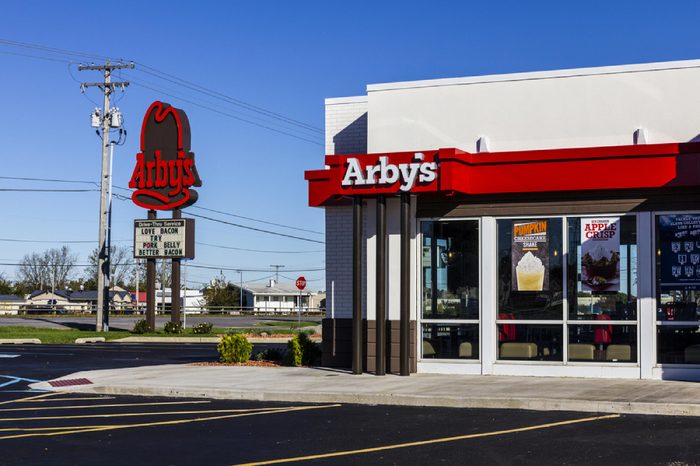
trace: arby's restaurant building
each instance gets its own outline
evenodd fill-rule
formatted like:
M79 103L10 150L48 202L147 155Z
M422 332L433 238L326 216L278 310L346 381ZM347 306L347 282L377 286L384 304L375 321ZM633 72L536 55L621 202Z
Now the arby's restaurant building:
M700 60L367 85L366 96L326 99L326 157L307 173L310 206L325 208L327 313L323 323L323 364L378 374L439 373L700 380L700 66Z

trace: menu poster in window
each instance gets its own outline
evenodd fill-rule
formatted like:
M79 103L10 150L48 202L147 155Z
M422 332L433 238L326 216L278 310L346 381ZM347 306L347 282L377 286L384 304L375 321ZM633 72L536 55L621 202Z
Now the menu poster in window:
M658 246L660 253L660 286L662 291L675 290L700 290L700 215L683 214L685 215L659 215L659 242Z
M595 292L606 291L619 291L620 287L620 217L597 217L595 218L581 218L581 254L580 258L581 270L581 287L583 291L591 291Z
M534 220L522 222L513 222L513 229L511 253L512 271L512 286L514 291L544 291L548 289L549 274L548 224L548 220Z

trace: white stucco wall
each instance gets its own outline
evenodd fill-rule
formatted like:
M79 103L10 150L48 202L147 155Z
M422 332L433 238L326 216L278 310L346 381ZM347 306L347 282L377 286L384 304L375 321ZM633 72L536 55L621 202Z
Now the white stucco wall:
M700 139L700 60L487 76L372 85L368 86L368 151L372 153L435 149L449 146L475 153L478 137L488 137L489 152L555 148L600 146L633 144L633 131L640 126L647 129L647 143L684 142Z

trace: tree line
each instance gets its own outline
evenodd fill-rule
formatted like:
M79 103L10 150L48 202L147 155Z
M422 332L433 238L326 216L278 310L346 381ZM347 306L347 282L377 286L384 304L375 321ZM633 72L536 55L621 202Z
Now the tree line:
M67 245L25 255L19 263L16 273L16 280L11 281L0 272L0 294L11 294L22 296L37 290L97 290L98 248L94 249L88 257L88 266L78 265L78 257ZM139 283L140 290L145 290L146 265L145 261L135 262L130 248L118 245L110 247L111 257L110 266L111 284L134 291ZM239 288L222 275L213 279L204 289L204 295L209 306L237 308L241 303ZM171 260L158 261L158 267L156 272L158 283L167 288L171 286Z
M98 248L94 249L88 257L87 266L78 265L78 257L67 245L59 248L51 248L41 252L33 252L24 256L17 267L15 280L12 281L0 273L0 294L11 294L22 295L30 293L35 290L97 290L98 254ZM130 289L135 289L137 280L143 282L145 278L145 263L136 264L132 257L130 248L117 245L110 248L111 256L110 264L111 284ZM166 261L162 261L160 277L165 282L165 286L170 286L170 268Z

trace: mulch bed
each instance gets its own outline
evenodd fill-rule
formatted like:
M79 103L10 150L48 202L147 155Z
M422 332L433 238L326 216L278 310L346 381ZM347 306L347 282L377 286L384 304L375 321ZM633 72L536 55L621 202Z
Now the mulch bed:
M255 361L251 360L244 363L233 363L211 362L204 362L192 363L189 365L198 366L242 366L265 367L280 367L282 366L278 363L270 361Z

